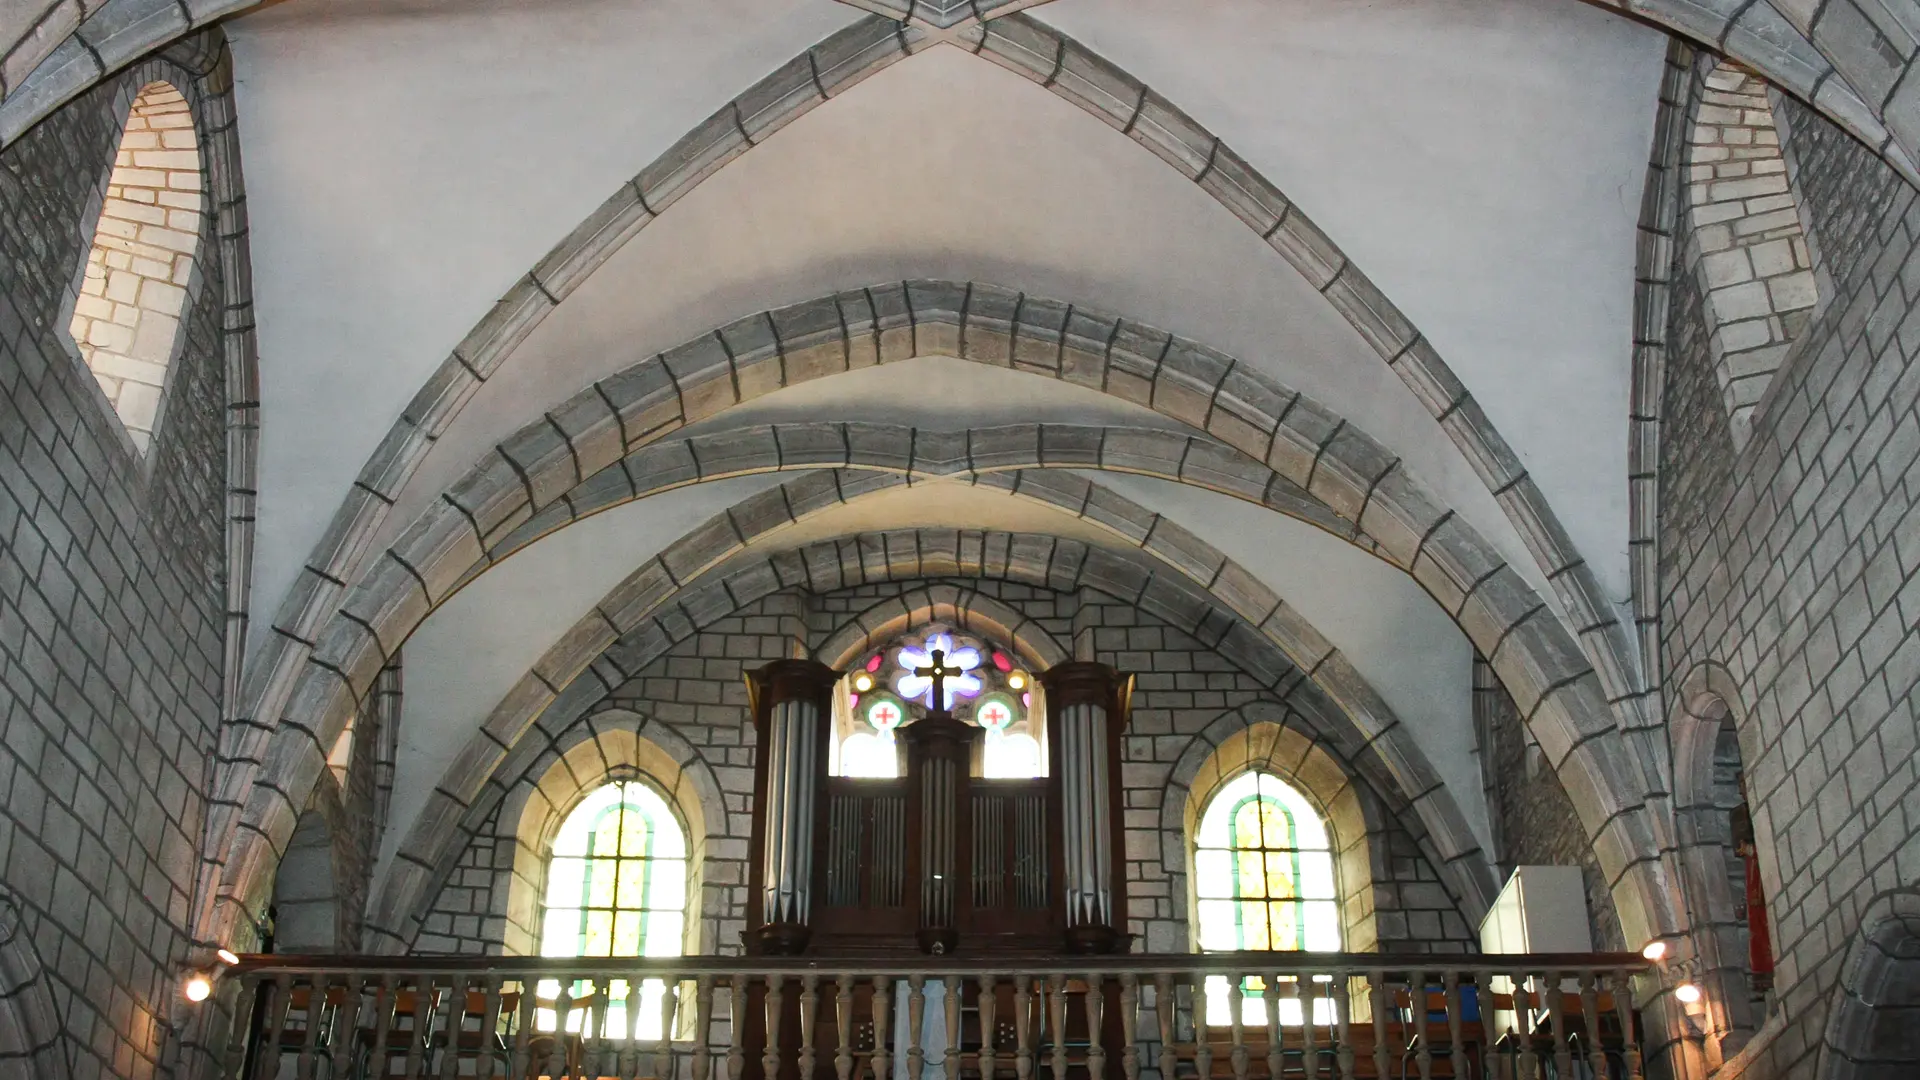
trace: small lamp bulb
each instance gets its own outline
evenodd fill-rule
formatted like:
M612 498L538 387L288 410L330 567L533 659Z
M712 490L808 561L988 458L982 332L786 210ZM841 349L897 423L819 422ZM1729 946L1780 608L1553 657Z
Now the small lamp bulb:
M1021 671L1014 671L1008 675L1008 686L1016 690L1023 689L1027 683L1027 677L1025 673Z
M216 953L217 958L223 963L229 966L237 965L240 961L239 956L228 948L219 948Z
M873 678L868 674L863 672L856 675L853 681L854 688L860 692L865 692L871 689L873 685Z
M1647 943L1641 951L1641 955L1650 962L1658 962L1663 959L1667 952L1667 944L1663 941L1655 940Z
M204 1001L210 996L212 988L210 979L203 974L196 973L190 976L186 981L183 988L184 995L189 1001L197 1003Z
M1676 987L1675 992L1675 997L1684 1004L1693 1004L1698 1002L1702 996L1699 987L1688 981Z

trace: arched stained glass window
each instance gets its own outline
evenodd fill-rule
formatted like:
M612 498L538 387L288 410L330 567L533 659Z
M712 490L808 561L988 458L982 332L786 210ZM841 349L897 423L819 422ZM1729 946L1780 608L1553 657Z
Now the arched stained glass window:
M1311 804L1293 788L1269 773L1249 771L1224 784L1205 806L1195 838L1194 877L1200 947L1208 951L1337 951L1341 946L1332 854L1328 831ZM1221 977L1209 1000L1210 1022L1228 1023L1226 983ZM1259 980L1248 981L1244 1020L1265 1022ZM1298 1002L1282 1000L1282 1023L1297 1024L1300 1019Z
M630 780L608 784L590 793L568 814L553 841L547 874L540 953L549 957L598 956L677 956L683 953L687 913L688 838L661 794L646 782ZM663 984L651 979L641 988L640 1037L659 1037ZM609 1022L624 1025L629 995L625 983L616 981L608 990ZM558 983L549 981L539 988L540 997L551 998L558 994ZM595 990L583 983L573 988L575 997ZM545 1027L552 1028L552 1011L543 1009Z

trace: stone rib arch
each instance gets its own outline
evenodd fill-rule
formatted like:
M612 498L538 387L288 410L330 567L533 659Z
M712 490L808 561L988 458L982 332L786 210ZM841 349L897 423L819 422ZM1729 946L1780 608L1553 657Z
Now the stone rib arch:
M324 734L343 691L355 695L393 646L460 582L487 546L641 444L781 384L916 355L955 355L1075 381L1154 408L1259 459L1343 517L1366 527L1382 551L1422 581L1490 657L1530 718L1547 722L1549 758L1560 763L1577 743L1588 747L1568 784L1590 798L1592 831L1616 831L1612 852L1656 851L1658 825L1643 814L1645 785L1636 762L1615 747L1599 753L1592 737L1613 731L1607 704L1581 650L1525 584L1456 515L1433 504L1399 463L1361 432L1298 394L1257 379L1228 357L1123 320L1107 321L1080 309L985 286L911 282L844 293L743 320L600 383L501 447L442 500L356 588L344 616L284 633L289 655L307 659L307 668L271 675L292 697L284 715L302 718L276 737L258 728L248 760L272 754L271 769L301 785L308 724ZM281 796L277 783L246 792L241 774L229 803L272 846ZM345 586L315 573L316 587L336 596ZM1649 898L1644 910L1665 913L1664 903ZM1647 925L1673 925L1664 913Z
M918 589L879 602L848 619L813 650L815 659L838 671L878 642L887 642L914 627L930 622L947 623L991 640L1004 642L1034 670L1044 670L1074 657L1044 627L998 599L977 591L942 585Z
M12 894L0 889L0 1080L36 1080L47 1077L69 1077L73 1073L70 1047L45 968L22 919L20 909Z
M1645 687L1633 645L1600 586L1541 492L1470 393L1419 332L1304 213L1230 148L1139 81L1078 43L1020 14L969 28L954 41L1054 92L1132 139L1186 175L1297 268L1399 376L1452 440L1508 516L1578 632L1609 699L1635 719ZM279 659L313 637L315 622L364 569L373 536L432 445L482 384L572 291L656 216L709 175L808 111L868 76L949 35L874 17L831 36L717 111L607 200L509 290L423 385L374 453L276 612L277 637L266 645L244 696L249 713L273 713L264 696L285 680ZM1241 371L1237 377L1260 384L1259 376Z
M1910 1029L1914 1007L1920 1004L1920 889L1905 887L1885 891L1863 905L1856 933L1849 943L1830 996L1827 1020L1818 1052L1817 1074L1824 1080L1885 1080L1912 1075L1920 1060Z
M1711 9L1681 0L1600 0L1601 5L1728 56L1761 72L1771 82L1801 98L1869 147L1910 180L1916 178L1911 153L1920 146L1911 132L1897 138L1884 123L1889 101L1869 104L1850 84L1898 87L1900 74L1868 69L1868 58L1877 52L1872 20L1855 12L1817 25L1802 14L1796 23L1767 1ZM55 8L18 43L0 37L0 54L10 71L33 65L24 75L0 76L0 147L8 144L48 114L131 61L186 34L255 7L261 0L213 0L184 9L173 0L117 0L93 11L64 5ZM940 40L1048 1L1037 0L842 0L907 37ZM13 50L34 50L30 58Z
M1253 627L1184 572L1144 553L1119 552L1043 535L944 530L905 530L813 544L796 551L757 557L745 543L728 544L704 564L715 569L676 582L664 569L674 559L666 552L629 577L553 647L503 700L453 763L409 834L383 886L373 921L399 939L431 887L449 871L467 832L485 820L497 802L496 776L522 772L519 760L539 752L542 740L555 738L606 694L706 623L783 589L800 585L821 592L877 580L937 576L995 577L1060 590L1088 587L1138 605L1222 652L1371 777L1380 791L1394 793L1401 815L1433 863L1450 873L1452 890L1471 911L1484 910L1494 891L1491 872L1445 788L1397 721L1369 728L1335 702L1289 655L1299 645ZM1331 647L1311 664L1316 678L1351 678L1350 692L1372 692ZM714 544L719 531L696 528L682 544ZM777 488L747 501L775 502Z

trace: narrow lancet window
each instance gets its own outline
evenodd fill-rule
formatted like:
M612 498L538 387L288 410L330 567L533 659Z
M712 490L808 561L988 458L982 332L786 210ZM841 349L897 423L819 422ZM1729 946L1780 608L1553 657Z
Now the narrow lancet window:
M140 452L145 453L157 425L168 371L177 352L203 220L201 157L188 103L177 89L160 81L145 86L134 100L109 180L69 327L74 343Z

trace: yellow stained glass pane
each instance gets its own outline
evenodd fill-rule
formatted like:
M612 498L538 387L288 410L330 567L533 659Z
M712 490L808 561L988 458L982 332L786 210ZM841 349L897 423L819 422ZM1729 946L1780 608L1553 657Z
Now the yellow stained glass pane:
M1300 916L1300 904L1287 902L1271 902L1267 905L1273 943L1270 947L1279 950L1296 950L1304 946Z
M1263 853L1257 850L1243 850L1234 852L1235 866L1235 895L1244 898L1264 898L1268 896L1265 879Z
M617 877L617 908L640 908L646 906L646 881L651 862L647 860L632 859L619 861Z
M612 956L613 932L613 913L609 911L587 911L580 952L584 956Z
M1239 948L1260 951L1272 949L1272 935L1267 916L1268 904L1256 903L1239 903L1240 935Z
M1266 868L1265 880L1267 889L1263 895L1270 899L1292 899L1299 895L1294 869L1294 856L1289 852L1267 852L1265 856Z
M582 892L584 907L612 907L614 903L616 881L615 874L616 860L600 858L588 861L584 886Z
M613 808L601 814L594 824L589 847L590 855L606 857L618 854L620 846L620 832L624 814L617 808Z
M650 824L644 814L634 807L624 807L620 813L622 823L619 853L624 856L635 857L649 854L650 840Z
M1262 802L1257 799L1249 799L1241 804L1235 815L1233 834L1231 841L1232 846L1242 848L1256 848L1262 846L1263 826L1261 819Z
M612 929L613 951L612 955L627 956L641 955L643 942L642 938L643 918L641 912L623 910L616 913Z

